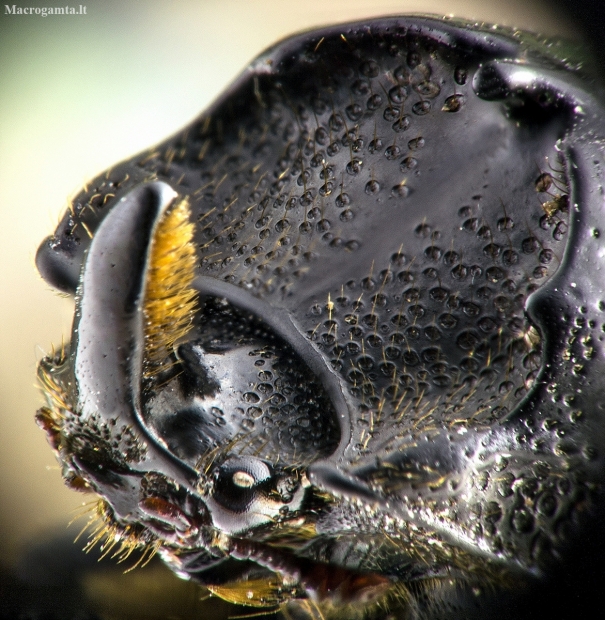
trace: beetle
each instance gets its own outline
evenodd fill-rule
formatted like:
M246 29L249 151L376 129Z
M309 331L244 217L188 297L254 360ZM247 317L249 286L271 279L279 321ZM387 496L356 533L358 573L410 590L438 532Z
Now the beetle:
M98 526L89 542L122 559L141 548L141 564L156 552L177 572L232 602L304 615L373 613L398 604L409 614L429 613L431 599L442 597L451 615L459 602L548 577L599 518L602 505L601 349L604 305L597 276L603 259L599 243L602 115L598 94L572 63L526 44L521 35L428 18L400 17L336 26L292 37L263 53L210 109L176 136L95 178L74 199L54 234L41 244L36 261L40 273L53 287L76 296L72 341L40 362L38 374L47 402L37 415L71 488L96 492ZM557 191L557 209L546 209L538 194L546 167Z

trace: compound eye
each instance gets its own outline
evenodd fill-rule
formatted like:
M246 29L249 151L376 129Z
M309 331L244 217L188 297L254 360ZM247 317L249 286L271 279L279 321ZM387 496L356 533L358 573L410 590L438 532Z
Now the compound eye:
M218 468L215 474L214 499L224 507L235 512L243 512L247 510L259 494L263 494L264 489L273 478L273 472L269 465L262 460L251 457L242 457L240 458L230 458Z
M233 457L224 462L220 467L217 473L218 477L223 480L229 477L236 486L244 488L250 488L268 480L272 477L273 471L267 463L259 459L252 457Z
M233 475L232 480L234 485L243 488L249 488L255 485L255 481L254 477L247 472L243 471L236 471Z

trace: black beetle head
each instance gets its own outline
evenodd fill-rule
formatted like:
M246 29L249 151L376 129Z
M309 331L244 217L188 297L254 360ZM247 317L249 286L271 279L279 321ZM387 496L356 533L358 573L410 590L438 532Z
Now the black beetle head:
M70 347L41 363L39 373L49 404L37 415L62 463L67 482L77 488L92 488L104 498L99 510L111 535L130 549L140 544L159 549L177 572L199 580L230 600L263 606L306 597L341 603L367 601L395 590L404 601L438 583L479 587L545 574L594 518L594 492L602 487L603 456L602 387L602 242L602 107L572 63L526 46L522 36L426 18L389 18L296 36L264 54L210 111L164 144L102 175L78 196L54 235L41 246L36 260L47 281L77 295L76 317Z

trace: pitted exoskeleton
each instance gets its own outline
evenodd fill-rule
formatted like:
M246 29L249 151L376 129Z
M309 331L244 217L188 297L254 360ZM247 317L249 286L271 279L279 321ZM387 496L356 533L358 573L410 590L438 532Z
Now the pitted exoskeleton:
M454 601L465 592L527 582L548 575L599 511L604 426L599 415L603 311L598 274L603 259L600 247L601 107L572 65L525 46L520 37L424 18L393 18L327 29L289 39L262 55L208 112L170 140L100 176L76 197L57 230L39 249L37 265L48 282L77 296L72 342L56 356L42 361L39 374L49 403L37 415L62 463L68 484L99 493L102 545L123 555L139 547L160 553L178 573L196 579L227 600L268 608L296 604L300 610L377 608L400 601L407 610L422 612L422 597L440 587Z

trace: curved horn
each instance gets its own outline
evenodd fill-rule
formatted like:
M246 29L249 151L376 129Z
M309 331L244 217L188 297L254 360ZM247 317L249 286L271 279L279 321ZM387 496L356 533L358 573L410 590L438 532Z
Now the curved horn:
M166 183L154 182L137 187L118 202L102 223L93 239L84 264L77 301L77 310L74 325L74 358L73 363L77 392L77 405L80 415L87 417L95 415L106 421L113 419L128 425L145 440L147 451L145 466L170 475L178 482L189 487L196 476L194 472L168 454L148 432L140 417L140 394L144 348L144 320L143 303L151 244L159 221L177 195Z

